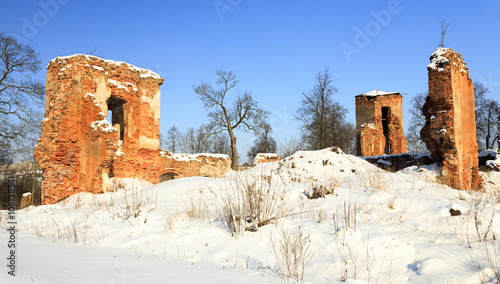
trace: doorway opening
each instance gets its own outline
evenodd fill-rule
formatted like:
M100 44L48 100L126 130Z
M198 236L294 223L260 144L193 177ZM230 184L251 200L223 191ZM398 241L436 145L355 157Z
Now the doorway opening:
M382 107L382 119L383 133L385 141L385 146L384 153L388 155L392 154L391 153L391 150L389 132L389 119L391 112L391 111L390 107Z
M112 126L118 130L119 146L123 145L125 134L124 136L125 130L125 123L123 106L126 102L125 100L121 99L112 96L107 100L108 108L108 120L111 116L111 122Z

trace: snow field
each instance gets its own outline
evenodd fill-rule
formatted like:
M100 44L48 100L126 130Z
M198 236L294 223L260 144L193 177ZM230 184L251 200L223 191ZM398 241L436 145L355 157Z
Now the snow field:
M219 179L198 177L178 179L154 185L135 179L114 180L113 191L98 195L78 193L55 205L33 207L17 212L19 244L31 248L28 252L20 249L19 264L34 262L48 247L52 256L50 261L20 268L18 281L32 278L38 282L85 283L90 279L102 281L125 281L141 283L162 283L170 279L185 283L203 282L260 283L301 280L307 283L345 282L350 283L476 283L498 281L500 270L499 216L500 212L500 172L483 173L486 193L457 191L437 182L436 166L407 168L396 173L385 172L363 160L331 149L317 151L299 152L279 162L262 164L243 172L231 172ZM309 192L319 192L321 197L308 200ZM2 212L2 226L6 227L5 212ZM78 272L82 265L88 265L85 273ZM0 231L0 238L6 236L5 230ZM64 267L62 274L57 267Z

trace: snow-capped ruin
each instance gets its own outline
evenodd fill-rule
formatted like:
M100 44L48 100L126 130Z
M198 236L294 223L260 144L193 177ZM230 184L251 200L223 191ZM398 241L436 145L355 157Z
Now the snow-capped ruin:
M386 92L378 90L373 91L355 96L356 100L356 120L357 142L357 155L364 156L375 156L385 154L398 154L406 152L406 140L404 135L402 95L397 92Z
M423 107L423 113L427 122L421 131L421 139L425 142L435 161L443 164L442 174L446 182L454 188L468 190L475 190L480 187L481 179L479 175L478 156L478 149L476 137L475 107L473 83L469 76L468 69L461 55L450 48L437 48L430 58L431 62L427 68L429 79L429 94Z
M253 166L255 166L259 164L264 163L279 161L280 160L280 156L278 154L272 153L258 153L255 157L253 162Z
M136 67L128 63L102 59L94 56L82 55L74 55L52 59L47 67L45 117L42 123L42 133L35 151L35 156L43 171L42 198L44 204L50 204L78 192L89 192L98 193L107 191L110 177L123 178L138 178L154 183L170 178L196 175L218 177L230 170L230 157L206 155L202 158L185 161L160 152L159 144L160 122L160 87L163 83L163 78L151 71Z

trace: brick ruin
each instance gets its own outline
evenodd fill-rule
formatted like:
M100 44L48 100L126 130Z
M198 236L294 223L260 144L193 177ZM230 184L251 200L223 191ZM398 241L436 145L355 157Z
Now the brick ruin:
M258 153L255 157L252 165L255 166L262 163L266 163L279 161L281 160L278 154L270 153Z
M42 133L35 151L35 157L43 172L42 195L43 204L51 204L78 192L101 193L109 189L109 179L130 177L139 178L154 183L170 178L189 176L207 176L218 177L230 170L230 158L225 155L174 155L159 149L160 117L160 86L164 81L158 74L123 62L118 62L85 55L66 56L52 59L47 68L45 108L45 117L42 122ZM108 111L112 124L107 121Z
M160 181L168 180L183 177L197 176L210 177L220 177L231 170L231 161L228 155L222 154L210 154L206 153L198 154L173 154L165 150L161 150L160 154L163 158L165 165L162 171L163 173L160 177Z
M469 77L468 69L460 54L449 48L438 48L430 57L431 63L427 66L429 81L429 94L423 108L426 123L421 132L421 138L426 144L434 160L442 163L442 174L444 181L454 188L466 190L474 190L479 188L481 183L478 165L478 148L476 139L475 108L473 85L472 81Z
M357 156L374 156L406 153L406 140L404 135L403 118L402 95L396 92L392 93L375 90L368 93L355 96L356 102L356 120L357 142Z

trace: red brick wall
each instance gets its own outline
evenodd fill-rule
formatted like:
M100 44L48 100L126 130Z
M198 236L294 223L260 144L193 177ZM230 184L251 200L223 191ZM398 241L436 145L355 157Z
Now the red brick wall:
M382 107L389 107L391 111L388 120L388 138L390 145L390 154L394 154L407 153L406 140L404 134L402 102L402 96L396 92L396 94L373 96L364 96L362 95L356 96L356 121L358 140L358 155L365 156L375 156L385 154L386 142L386 138L383 133L382 116Z
M231 170L231 161L229 156L221 154L172 154L167 151L161 151L162 167L160 174L161 175L165 173L173 173L175 178L194 176L215 177L220 177Z
M443 163L442 174L446 181L454 188L468 190L474 190L480 187L481 180L479 176L477 145L476 136L474 95L472 81L469 77L468 69L465 65L461 55L451 49L443 48L438 48L431 58L431 63L428 67L429 85L429 93L423 111L427 122L421 132L421 137L425 142L435 160Z
M253 166L255 166L262 163L267 163L271 162L280 161L280 158L278 154L260 153L258 153L255 157L253 162Z
M127 63L104 60L94 56L76 55L68 57L58 57L50 62L47 69L45 118L42 124L42 133L35 151L35 157L43 170L42 199L44 204L51 204L78 192L100 193L107 190L110 177L131 177L140 178L153 183L159 182L161 174L174 170L178 176L219 176L230 170L229 157L197 157L192 159L179 161L172 157L161 156L159 145L160 121L160 86L164 80L158 75L150 71L138 68ZM123 127L116 123L115 127L124 129L123 140L119 142L120 132L106 122L110 98L123 102Z

